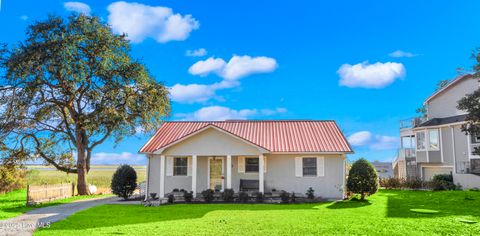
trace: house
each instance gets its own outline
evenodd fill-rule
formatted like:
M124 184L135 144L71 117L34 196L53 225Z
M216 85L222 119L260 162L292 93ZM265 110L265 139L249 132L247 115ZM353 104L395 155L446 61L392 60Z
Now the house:
M233 120L231 121L199 122L165 122L141 149L140 153L146 154L148 159L147 196L151 193L156 193L162 197L176 189L182 189L194 192L194 196L207 189L222 191L226 189L232 189L236 192L242 190L266 193L283 190L303 194L311 186L315 191L315 195L330 199L343 199L345 190L345 171L346 155L353 152L346 139L334 121L293 121L261 121Z
M395 175L393 175L392 162L385 162L374 161L372 164L377 172L379 178L391 178Z
M423 180L431 180L434 175L439 174L452 174L455 182L466 188L476 188L480 187L480 156L476 156L472 154L472 150L476 147L480 145L480 136L474 135L468 135L461 131L461 127L465 122L466 115L465 112L457 109L457 102L466 95L473 92L479 88L479 80L470 75L464 75L458 77L445 86L434 93L425 100L423 104L426 109L426 116L401 121L400 125L401 147L394 162L394 172L397 177L410 179L415 178L419 178Z

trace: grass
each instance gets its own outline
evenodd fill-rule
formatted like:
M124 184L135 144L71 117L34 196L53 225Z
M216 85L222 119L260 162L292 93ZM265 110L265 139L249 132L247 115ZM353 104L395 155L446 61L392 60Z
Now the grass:
M32 165L27 167L29 170L26 177L28 184L33 185L51 184L64 183L76 183L77 179L77 175L73 174L69 174L56 170L50 166ZM111 178L117 167L118 166L111 166L104 165L100 166L92 166L87 178L88 183L97 186L99 192L108 193L110 188ZM143 182L146 178L146 170L144 166L133 166L137 173L137 182Z
M103 205L79 212L62 221L52 224L50 228L45 228L37 231L35 235L101 235L114 234L137 235L296 235L329 235L333 234L366 235L436 235L440 234L471 235L480 233L480 223L469 224L464 221L480 221L480 192L447 191L443 192L410 191L392 190L382 190L365 201L354 200L334 203L282 204L185 204L169 205L158 207L146 207L139 205ZM423 214L410 211L410 209L427 209L439 212L435 214Z
M60 199L54 201L33 206L26 206L26 189L17 190L4 194L0 194L0 220L14 217L20 215L29 210L37 208L55 205L72 202L76 200L100 197L101 195L80 196L75 196L70 198ZM110 196L108 195L102 195L103 196Z

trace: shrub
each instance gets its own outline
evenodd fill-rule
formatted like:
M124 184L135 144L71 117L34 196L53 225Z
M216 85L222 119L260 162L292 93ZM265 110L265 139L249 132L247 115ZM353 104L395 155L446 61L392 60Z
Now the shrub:
M354 162L349 172L347 183L347 189L352 192L361 195L361 200L364 200L366 196L373 194L377 192L379 183L378 182L378 177L377 173L372 164L364 159L362 158Z
M222 194L222 199L226 202L233 202L234 198L234 190L232 189L225 189L223 193Z
M292 192L291 197L291 202L294 203L296 202L296 196L294 192Z
M258 203L263 203L264 201L264 197L263 193L260 192L256 192L255 195L255 201Z
M422 188L426 186L426 183L422 180L418 178L414 178L412 179L408 179L404 181L403 185L405 188L417 190Z
M443 190L454 190L457 188L456 187L453 181L453 176L449 174L441 174L437 175L434 175L431 182L430 181L431 187L432 189L436 191Z
M290 195L289 193L285 191L281 191L280 196L282 204L283 203L289 203L290 201Z
M182 192L184 193L183 195L185 202L189 203L192 202L193 196L193 191L188 192L186 191Z
M383 187L387 189L400 189L404 183L403 179L397 178L383 178L379 180L379 183L382 188Z
M169 203L174 203L175 199L174 195L172 194L170 194L166 197L168 198L167 201Z
M249 197L247 192L243 191L241 191L240 193L239 191L239 195L238 197L239 201L243 203L247 203L249 201Z
M178 188L174 188L173 191L174 192L179 192L179 189Z
M128 165L122 165L117 168L112 178L111 185L111 187L112 193L116 194L116 195L125 199L125 200L129 198L133 193L137 186L137 175L135 169Z
M314 191L312 187L309 187L309 188L306 193L308 199L313 199L315 198Z
M208 189L203 191L201 192L203 193L201 193L203 197L205 202L209 203L213 201L214 197L214 191L212 189Z
M5 193L14 190L22 188L25 186L25 172L12 165L2 165L4 164L0 165L0 193Z

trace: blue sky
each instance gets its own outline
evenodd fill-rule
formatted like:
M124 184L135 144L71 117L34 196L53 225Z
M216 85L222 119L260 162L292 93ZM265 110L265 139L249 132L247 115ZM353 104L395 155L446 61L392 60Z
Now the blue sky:
M439 80L450 79L457 75L457 69L471 67L470 52L480 45L480 19L477 15L480 5L478 1L275 1L194 1L178 0L129 2L99 1L68 2L47 0L41 1L3 0L0 15L0 42L15 44L23 39L27 25L45 18L50 13L66 16L72 11L97 15L112 25L115 32L127 32L132 41L134 57L142 59L154 76L172 89L172 120L191 119L335 119L352 142L356 153L348 158L365 157L370 160L392 160L398 147L398 120L415 116L415 110L432 91ZM96 163L145 163L145 157L136 153L149 137L140 135L125 140L116 146L110 140L96 149Z

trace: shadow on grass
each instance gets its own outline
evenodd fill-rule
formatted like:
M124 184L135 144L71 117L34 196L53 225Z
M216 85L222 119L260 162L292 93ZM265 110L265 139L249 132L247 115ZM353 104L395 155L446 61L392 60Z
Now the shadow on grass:
M369 200L361 200L354 198L353 199L345 201L340 201L330 205L326 208L331 209L341 209L356 208L368 206L372 204Z
M387 217L414 218L427 218L449 216L453 215L464 216L471 216L480 217L480 192L462 191L405 191L385 190L384 192L387 197ZM432 211L438 211L431 214L422 214L422 212L429 212Z
M114 205L116 204L98 206L87 210L78 212L64 220L54 224L49 228L42 229L42 231L63 230L84 230L90 228L111 227L123 225L129 225L154 222L184 220L201 218L210 213L216 211L226 211L226 215L234 211L284 211L287 217L289 211L302 210L317 210L318 205L329 204L327 203L306 203L304 204L239 204L182 204L168 205L156 207L145 207L141 205Z

